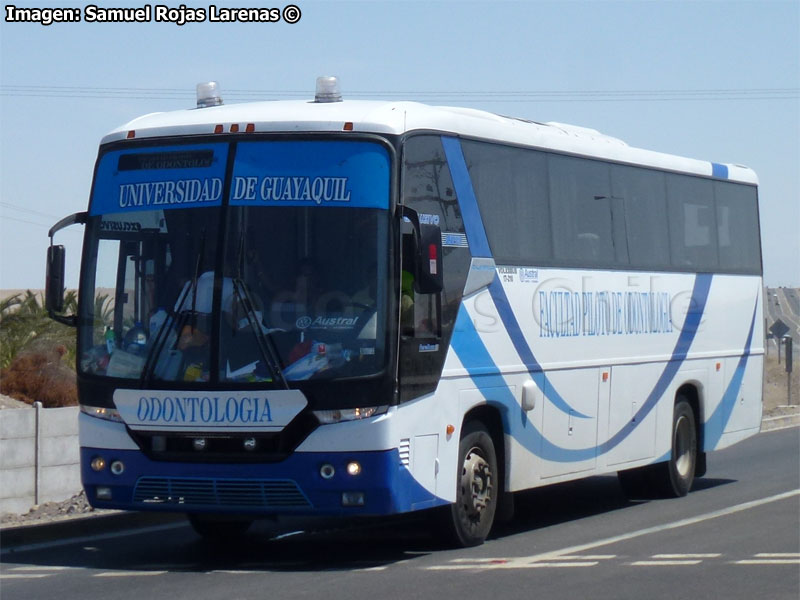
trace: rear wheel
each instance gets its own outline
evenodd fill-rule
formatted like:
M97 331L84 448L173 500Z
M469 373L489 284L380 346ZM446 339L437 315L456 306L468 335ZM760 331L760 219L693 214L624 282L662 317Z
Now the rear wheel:
M669 461L657 465L654 472L656 485L665 496L680 497L687 495L693 484L697 462L697 433L694 412L691 406L683 397L679 397L675 405L673 419L671 456Z
M474 546L483 543L490 531L493 523L498 501L499 487L497 461L493 441L485 427L479 422L470 422L465 425L459 445L459 466L456 500L449 508L444 526L445 532L452 542L462 546Z

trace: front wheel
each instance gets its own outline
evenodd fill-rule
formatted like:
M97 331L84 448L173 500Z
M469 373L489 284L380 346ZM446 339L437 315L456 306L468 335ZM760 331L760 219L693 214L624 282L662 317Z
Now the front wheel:
M497 507L499 488L497 461L493 441L485 427L480 422L470 422L465 425L459 445L459 471L457 477L457 490L455 503L449 507L445 528L445 532L452 542L464 547L482 544L490 532Z

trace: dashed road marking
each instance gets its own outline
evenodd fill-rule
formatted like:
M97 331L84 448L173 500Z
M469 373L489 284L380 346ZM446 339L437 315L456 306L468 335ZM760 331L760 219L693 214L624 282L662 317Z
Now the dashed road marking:
M32 573L28 574L0 574L0 580L25 579L39 579L48 577L52 575L52 573Z
M747 565L800 565L800 553L756 553L753 559L749 559L734 561L734 564Z
M70 567L64 566L35 566L29 565L27 566L22 566L14 567L9 570L14 571L61 571L65 570L70 569Z
M500 569L524 569L547 568L584 568L598 565L600 560L612 560L617 555L563 555L543 560L535 556L521 557L510 557L463 559L453 559L448 565L436 565L424 568L427 570L466 570L479 569L483 570Z
M116 571L94 574L93 577L129 577L152 576L162 575L169 572L165 570L160 571Z
M695 559L718 558L723 555L720 553L705 553L703 554L657 554L652 556L653 559L671 559L675 560L688 559Z
M636 561L629 564L632 566L691 566L701 564L703 560L697 559L693 560L648 560Z

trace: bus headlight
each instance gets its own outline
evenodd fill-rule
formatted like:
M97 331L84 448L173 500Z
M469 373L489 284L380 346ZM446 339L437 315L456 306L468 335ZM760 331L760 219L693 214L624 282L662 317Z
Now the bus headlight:
M118 410L109 408L92 406L80 405L80 411L89 416L105 420L122 423L123 421Z
M349 476L356 476L360 474L362 470L361 464L356 461L350 461L346 466L346 470Z
M103 457L97 456L91 460L90 465L93 471L99 472L105 469L106 465L106 461Z
M313 412L321 424L328 424L365 419L384 414L388 411L388 405L377 406L356 408L328 410L318 410Z

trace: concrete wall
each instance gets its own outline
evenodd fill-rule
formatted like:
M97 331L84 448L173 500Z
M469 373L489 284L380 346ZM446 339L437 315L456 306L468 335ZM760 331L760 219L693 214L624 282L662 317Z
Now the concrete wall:
M25 513L34 505L52 501L61 501L69 498L81 491L79 459L78 422L78 407L45 409L38 403L32 408L0 410L0 513Z

